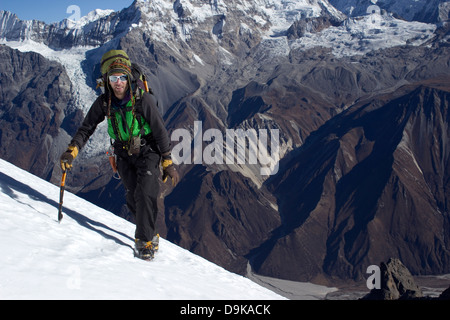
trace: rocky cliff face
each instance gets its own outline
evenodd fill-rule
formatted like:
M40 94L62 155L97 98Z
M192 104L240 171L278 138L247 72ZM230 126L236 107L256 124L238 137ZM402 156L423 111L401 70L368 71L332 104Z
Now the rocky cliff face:
M302 147L298 149L282 167L282 172L267 183L279 200L279 209L282 219L282 225L270 240L253 253L256 270L264 274L279 274L293 280L310 280L321 276L323 271L332 276L347 274L356 279L362 276L366 267L381 259L394 255L400 255L413 273L429 272L435 273L447 264L449 257L446 227L450 223L447 207L448 198L447 173L449 162L447 149L449 92L437 88L421 86L413 88L402 88L408 93L396 99L364 101L335 117L310 136Z
M55 156L63 149L61 142L68 137L66 130L72 135L75 129L67 119L81 119L81 114L76 112L70 114L67 110L72 103L71 90L72 85L63 67L59 64L48 60L36 53L23 53L0 44L0 93L1 97L0 126L0 154L3 159L10 161L38 176L49 178L52 172L55 161Z
M101 55L111 48L122 48L143 67L161 103L160 108L170 133L183 128L193 136L194 121L201 121L204 130L214 128L223 133L228 129L279 129L280 161L276 176L261 176L258 166L215 164L180 164L182 182L174 189L164 186L159 223L160 235L233 271L244 273L248 263L260 274L292 280L325 282L325 278L360 279L368 266L398 255L413 274L449 273L448 152L448 115L450 72L449 29L399 20L387 15L376 29L363 17L348 19L326 1L270 1L216 2L158 0L150 2L136 1L128 9L81 23L75 28L21 21L7 13L0 14L1 38L10 40L33 39L56 49L88 44L96 47L87 52L81 71L87 75L87 83L93 86ZM3 158L8 154L7 144L17 143L29 151L31 137L18 137L24 117L13 112L37 107L31 101L42 101L39 121L26 121L41 141L58 136L58 146L66 145L81 120L81 111L68 111L61 106L70 103L70 83L60 66L32 53L23 54L3 47L1 77L15 74L22 87L2 84L2 127L10 127L8 135L2 134ZM90 150L81 154L67 186L92 201L125 216L121 186L113 180L103 150ZM34 155L51 154L44 169L35 173L48 178L60 152L33 148ZM40 162L33 158L20 156L29 168ZM30 64L16 62L19 56ZM52 179L59 181L56 170Z
M229 171L213 172L208 172L205 167L196 166L185 175L178 189L180 191L166 197L165 202L166 207L165 222L168 229L167 234L168 238L186 248L203 256L208 257L219 264L239 273L245 273L247 262L245 256L251 249L267 239L271 231L280 224L279 216L273 204L275 200L268 193L258 189L250 180L237 173Z

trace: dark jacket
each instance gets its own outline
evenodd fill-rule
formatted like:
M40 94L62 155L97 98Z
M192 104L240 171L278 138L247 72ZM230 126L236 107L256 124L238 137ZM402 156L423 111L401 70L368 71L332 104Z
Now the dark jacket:
M157 108L158 103L154 95L148 93L144 93L141 99L137 99L135 107L137 113L142 115L145 120L150 126L152 132L149 137L144 137L147 139L151 139L150 143L157 146L161 154L165 154L170 152L170 141L162 118ZM71 145L76 145L80 151L87 142L96 129L98 124L105 120L108 112L107 104L104 101L106 95L101 95L93 104L87 114L81 126L75 135L72 140Z

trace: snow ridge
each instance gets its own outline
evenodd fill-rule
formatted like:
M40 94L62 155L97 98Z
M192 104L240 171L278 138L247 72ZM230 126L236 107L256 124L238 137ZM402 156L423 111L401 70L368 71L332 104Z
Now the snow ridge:
M343 25L336 27L330 27L318 33L310 33L299 39L293 40L290 45L290 49L305 50L317 47L321 47L332 48L332 52L334 56L339 57L361 55L374 51L404 45L408 45L419 46L432 39L437 25L417 22L409 22L395 18L390 14L374 14L355 18L350 18L344 21Z
M260 286L248 279L230 272L161 238L159 253L153 262L146 262L133 257L134 233L134 225L68 192L65 193L63 211L64 217L60 225L57 221L57 209L59 201L59 188L0 159L0 253L2 260L0 267L0 299L113 299L186 300L233 299L278 300L284 298Z

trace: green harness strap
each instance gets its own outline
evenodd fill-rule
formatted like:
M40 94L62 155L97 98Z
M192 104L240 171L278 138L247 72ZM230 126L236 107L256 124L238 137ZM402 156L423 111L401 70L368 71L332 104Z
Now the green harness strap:
M111 138L115 140L119 140L122 142L127 142L127 146L130 142L133 136L137 136L141 137L149 134L152 132L150 127L141 114L137 117L133 103L131 99L125 108L125 114L123 108L115 108L114 112L108 116L108 132ZM130 121L131 123L131 129L130 126Z

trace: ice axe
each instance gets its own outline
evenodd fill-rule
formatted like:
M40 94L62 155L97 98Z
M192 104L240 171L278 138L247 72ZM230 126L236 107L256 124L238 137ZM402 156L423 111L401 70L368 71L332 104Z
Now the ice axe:
M66 170L63 170L62 179L61 177L60 194L59 208L58 215L58 222L60 223L63 217L62 211L63 199L65 187L66 174L67 174Z

